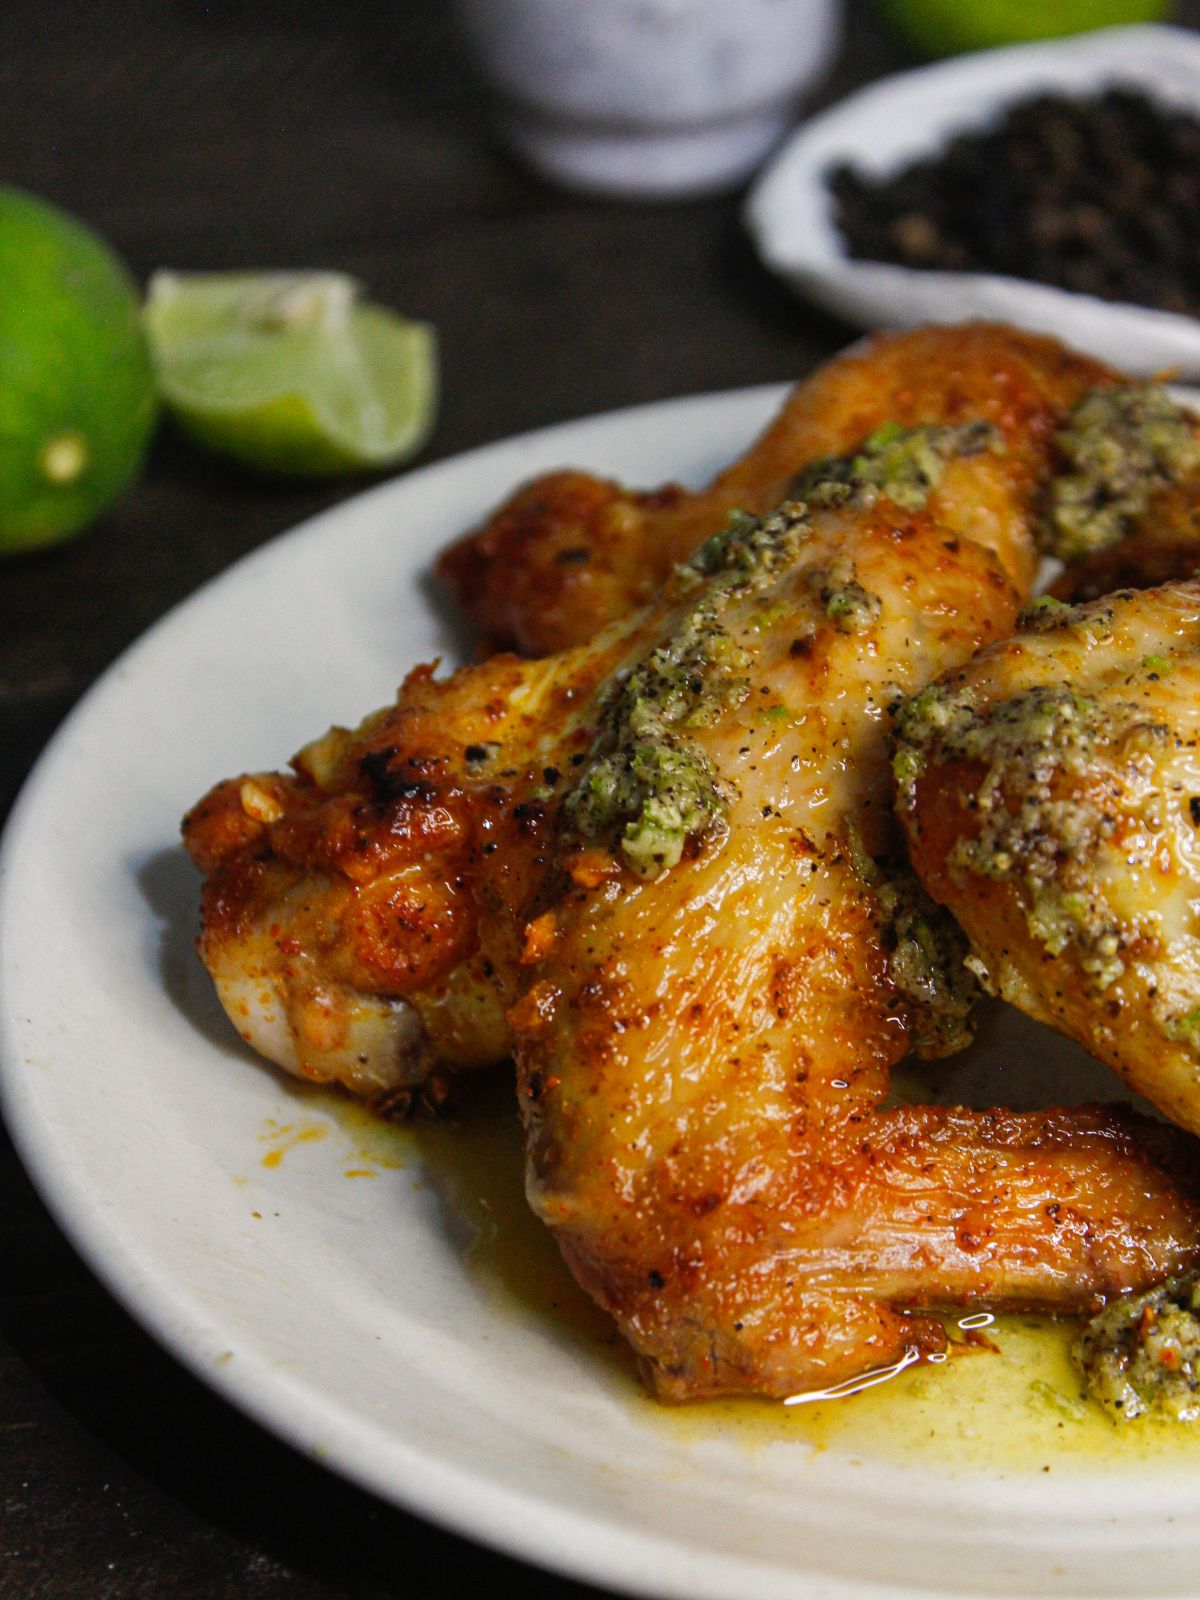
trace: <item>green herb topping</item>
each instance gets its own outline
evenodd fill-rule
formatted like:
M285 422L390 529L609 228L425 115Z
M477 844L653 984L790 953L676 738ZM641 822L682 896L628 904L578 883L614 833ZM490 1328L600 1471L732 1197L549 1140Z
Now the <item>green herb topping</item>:
M986 421L973 421L960 426L926 425L909 428L895 422L885 423L866 439L858 452L850 456L826 458L811 464L794 482L794 494L815 506L836 506L850 502L871 504L881 496L906 510L921 510L939 485L948 460L1003 448L998 431Z
M1195 418L1178 405L1161 385L1147 384L1098 389L1086 396L1074 410L1056 440L1066 469L1053 480L1039 533L1045 551L1068 562L1111 545L1126 535L1134 522L1146 512L1153 496L1170 485L1200 472L1200 439Z
M1121 703L1104 707L1064 685L1036 686L1007 700L977 708L973 691L949 685L933 685L902 705L897 714L897 747L893 763L902 810L915 814L915 785L927 763L980 763L987 769L970 802L979 826L972 837L959 840L950 858L951 869L1021 884L1028 927L1049 955L1057 956L1070 946L1094 990L1103 991L1123 972L1125 936L1096 881L1086 870L1087 858L1115 826L1112 816L1072 797L1071 780L1086 776L1094 767L1098 749L1104 747L1115 760L1167 738L1167 730L1147 720L1140 707Z
M825 618L833 622L838 631L845 633L864 631L876 621L882 610L882 603L879 596L865 589L857 580L855 565L848 556L839 555L825 568L813 568L806 575L807 584L818 596Z
M980 995L979 984L965 964L969 949L967 941L950 913L930 898L910 871L892 872L879 891L880 903L887 921L888 973L907 1006L911 1049L926 1060L944 1057L966 1048L975 1034L971 1015Z
M1128 1421L1147 1414L1171 1421L1192 1422L1200 1419L1200 1277L1194 1273L1165 1284L1145 1294L1118 1299L1088 1321L1072 1347L1072 1358L1093 1397L1115 1421Z
M804 506L790 501L760 520L735 512L726 528L705 542L676 572L670 594L685 603L672 631L636 665L617 676L609 690L591 756L564 808L569 823L586 839L616 836L621 857L638 876L651 877L678 864L688 843L721 831L732 796L707 753L691 735L740 705L750 693L748 656L721 620L730 603L765 589L796 556L809 533Z

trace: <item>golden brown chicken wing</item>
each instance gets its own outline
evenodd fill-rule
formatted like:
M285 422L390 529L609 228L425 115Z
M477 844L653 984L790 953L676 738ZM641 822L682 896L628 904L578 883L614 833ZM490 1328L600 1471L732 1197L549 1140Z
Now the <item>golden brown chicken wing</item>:
M268 1059L314 1082L336 1082L377 1105L403 1108L411 1091L444 1071L495 1063L512 1048L506 1013L517 997L523 935L516 915L543 873L547 835L567 781L591 740L596 690L639 636L636 622L591 647L540 664L502 656L439 681L428 666L410 672L394 705L368 717L355 731L335 728L298 753L291 774L263 774L221 782L184 819L184 842L205 876L200 951L227 1012L247 1042Z
M1123 590L1088 605L1068 606L1048 598L1035 604L1019 632L916 698L901 713L896 763L901 778L899 807L914 864L933 895L952 909L970 938L977 969L993 991L1077 1040L1179 1124L1200 1132L1200 582L1194 580L1137 593Z
M584 642L608 623L653 600L672 569L739 509L757 515L798 492L797 480L816 462L855 453L863 441L887 425L956 427L985 420L1014 454L993 486L971 465L967 493L952 469L934 491L929 510L946 528L995 544L995 520L1028 515L1046 479L1067 414L1088 391L1120 381L1112 371L1045 338L989 324L922 328L864 339L795 387L777 419L744 456L697 493L672 485L653 491L633 491L577 470L549 474L522 487L485 525L446 551L437 569L485 642L537 656Z
M905 1006L887 955L896 931L872 857L887 850L886 707L936 663L1009 626L1012 588L982 547L948 537L930 519L852 500L839 511L811 517L786 557L772 554L776 516L713 554L717 599L674 596L653 652L608 688L606 718L564 816L556 867L538 900L529 989L514 1010L520 1097L529 1132L529 1194L579 1280L618 1320L659 1396L675 1400L742 1391L786 1396L942 1347L942 1323L913 1309L981 1300L998 1305L1075 1309L1161 1276L1196 1255L1197 1210L1167 1169L1182 1170L1183 1139L1117 1111L1090 1109L1021 1115L928 1107L882 1108L890 1067L906 1050ZM666 773L685 757L709 787L703 825L649 877L642 856ZM675 678L680 649L690 658L700 604L710 666ZM573 864L580 827L612 853L607 871ZM683 740L657 763L640 747L663 723ZM742 687L732 696L723 685L732 660Z
M538 667L503 657L439 683L426 668L409 675L395 706L368 718L356 732L336 729L299 755L293 776L263 775L221 783L186 819L185 841L207 877L202 951L227 1009L246 1038L267 1057L309 1078L338 1081L369 1099L401 1094L443 1069L477 1065L507 1054L512 1039L504 1017L516 994L518 941L492 908L522 903L526 866L596 725L596 686L655 620L633 617L587 651L566 653ZM967 353L955 365L943 333L884 342L874 354L843 358L818 391L837 416L821 434L814 393L791 405L775 431L789 438L797 415L811 413L804 436L814 448L887 414L866 406L864 363L903 413L931 400L931 367L941 375L936 421L930 426L890 426L851 438L852 454L809 465L804 491L831 503L868 493L900 518L906 505L936 512L946 538L969 532L997 550L1024 593L1032 566L1029 508L1051 418L1044 395L1071 396L1096 369L1046 341L1012 334L1010 349L994 330L967 330ZM967 396L994 367L1002 403L979 396L998 424L964 412ZM743 463L726 476L746 487L753 475Z
M838 478L811 509L791 504L765 519L737 518L677 573L657 606L553 663L497 662L438 683L414 674L397 708L309 749L292 779L256 780L217 792L188 823L194 850L211 870L204 951L226 996L264 986L307 1070L355 1078L350 1056L372 1057L349 995L379 994L435 1047L505 1025L517 1047L520 1095L530 1134L530 1195L581 1282L619 1320L660 1396L677 1399L737 1391L786 1395L941 1348L942 1323L915 1310L972 1301L1066 1309L1158 1281L1192 1262L1200 1225L1175 1137L1123 1113L1092 1109L1020 1115L928 1107L882 1110L889 1074L935 981L936 940L892 876L887 706L1011 625L1018 595L1005 566L1026 564L1020 542L991 552L863 484ZM470 941L437 943L455 899L475 908ZM482 1023L470 1014L490 985Z

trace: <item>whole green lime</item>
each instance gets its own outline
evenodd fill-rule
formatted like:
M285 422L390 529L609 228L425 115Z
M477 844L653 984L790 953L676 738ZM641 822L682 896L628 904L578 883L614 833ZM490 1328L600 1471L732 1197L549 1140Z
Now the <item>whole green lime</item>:
M0 185L0 555L38 547L70 537L90 522L133 479L140 467L157 411L153 369L140 318L140 293L124 265L99 236L59 209L18 189Z
M1048 38L1110 26L1160 20L1172 8L1170 0L1020 0L881 0L881 6L895 26L925 54L939 55Z

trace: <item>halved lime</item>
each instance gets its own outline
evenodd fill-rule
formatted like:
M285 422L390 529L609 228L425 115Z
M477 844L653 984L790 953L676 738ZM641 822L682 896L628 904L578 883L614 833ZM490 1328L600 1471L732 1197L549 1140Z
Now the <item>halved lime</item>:
M259 470L280 475L323 475L386 467L410 457L428 437L436 407L436 343L432 328L361 300L361 284L343 273L179 274L159 271L150 282L144 320L154 354L160 394L177 425L196 442Z
M97 235L61 210L19 190L0 185L0 554L58 542L83 528L132 480L140 466L157 411L152 367L141 323L139 290L121 261Z

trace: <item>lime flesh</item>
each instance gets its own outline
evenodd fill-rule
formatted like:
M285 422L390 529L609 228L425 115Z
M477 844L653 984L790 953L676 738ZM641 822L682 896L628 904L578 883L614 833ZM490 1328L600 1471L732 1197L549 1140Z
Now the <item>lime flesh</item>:
M145 315L164 402L179 427L196 442L259 471L283 475L321 475L382 468L411 457L428 436L436 405L436 344L430 327L361 301L357 282L336 273L258 273L181 275L160 272L151 281Z
M66 539L86 525L127 486L139 470L157 411L152 368L140 317L140 296L126 268L101 239L63 211L19 190L0 185L0 554L29 549Z

